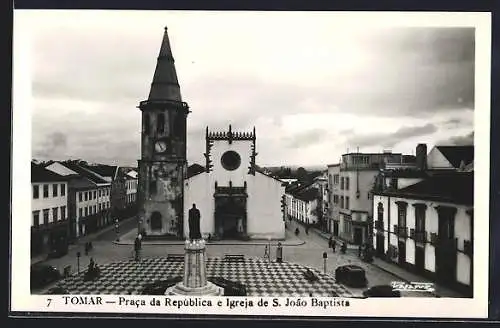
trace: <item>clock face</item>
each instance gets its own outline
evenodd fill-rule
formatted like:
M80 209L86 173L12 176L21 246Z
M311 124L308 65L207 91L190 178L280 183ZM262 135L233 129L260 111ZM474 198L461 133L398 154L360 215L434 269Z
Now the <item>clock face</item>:
M167 149L167 145L165 141L157 141L155 144L155 151L159 153L165 152Z

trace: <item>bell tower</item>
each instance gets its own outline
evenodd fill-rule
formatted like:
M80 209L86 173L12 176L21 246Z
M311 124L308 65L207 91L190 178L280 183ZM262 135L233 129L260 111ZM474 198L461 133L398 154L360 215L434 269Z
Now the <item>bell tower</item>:
M148 99L140 102L138 107L142 114L141 153L141 158L138 162L139 178L138 192L139 210L139 231L145 234L146 238L150 236L183 236L183 207L184 179L187 167L186 154L186 121L189 110L188 104L182 101L180 90L166 26L163 37Z

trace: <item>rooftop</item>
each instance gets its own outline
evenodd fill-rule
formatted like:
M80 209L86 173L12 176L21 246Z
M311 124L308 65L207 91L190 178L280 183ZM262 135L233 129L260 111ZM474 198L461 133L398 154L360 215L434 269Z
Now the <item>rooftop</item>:
M67 178L49 170L48 170L41 166L34 163L31 163L31 182L44 182L63 181L67 181Z
M474 161L474 146L435 146L446 158L455 168L459 168L463 160L466 166L467 165Z

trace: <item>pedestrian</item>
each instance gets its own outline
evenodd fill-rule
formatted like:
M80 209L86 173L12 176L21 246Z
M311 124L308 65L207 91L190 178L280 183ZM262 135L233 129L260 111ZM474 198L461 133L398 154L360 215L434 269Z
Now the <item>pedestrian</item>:
M336 242L337 244L336 240L332 240L332 244L331 247L333 251L334 254L336 250Z
M140 259L141 241L141 235L139 234L136 238L134 243L135 259L137 261L141 260Z
M276 259L277 263L282 263L283 259L283 253L282 246L280 242L278 242L278 245L276 251Z
M344 255L346 253L347 247L347 243L344 241L341 247L341 251Z
M295 230L295 235L298 236L299 234L299 230L297 227Z
M306 225L306 227L305 231L308 236L309 226L309 225Z
M333 238L334 237L330 236L328 242L328 247L331 248L332 248Z
M361 243L358 248L358 257L361 257L363 250L363 246Z

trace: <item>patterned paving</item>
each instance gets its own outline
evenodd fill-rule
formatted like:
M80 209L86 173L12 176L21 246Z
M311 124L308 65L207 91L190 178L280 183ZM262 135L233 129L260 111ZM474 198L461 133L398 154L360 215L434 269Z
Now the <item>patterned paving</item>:
M323 274L314 269L310 269L319 277L318 281L312 282L307 281L303 274L306 268L298 264L292 263L268 263L260 259L247 258L241 262L228 262L221 258L208 258L207 263L207 277L220 277L245 284L248 296L286 296L295 297L302 296L333 297L337 296L348 297L352 294L344 287L335 283L335 278ZM101 272L100 278L95 281L83 281L83 273L65 279L59 282L57 286L66 289L69 294L107 294L122 295L126 294L139 295L146 284L156 281L182 276L184 263L170 261L165 258L144 258L140 263L132 260L112 263L100 266Z

